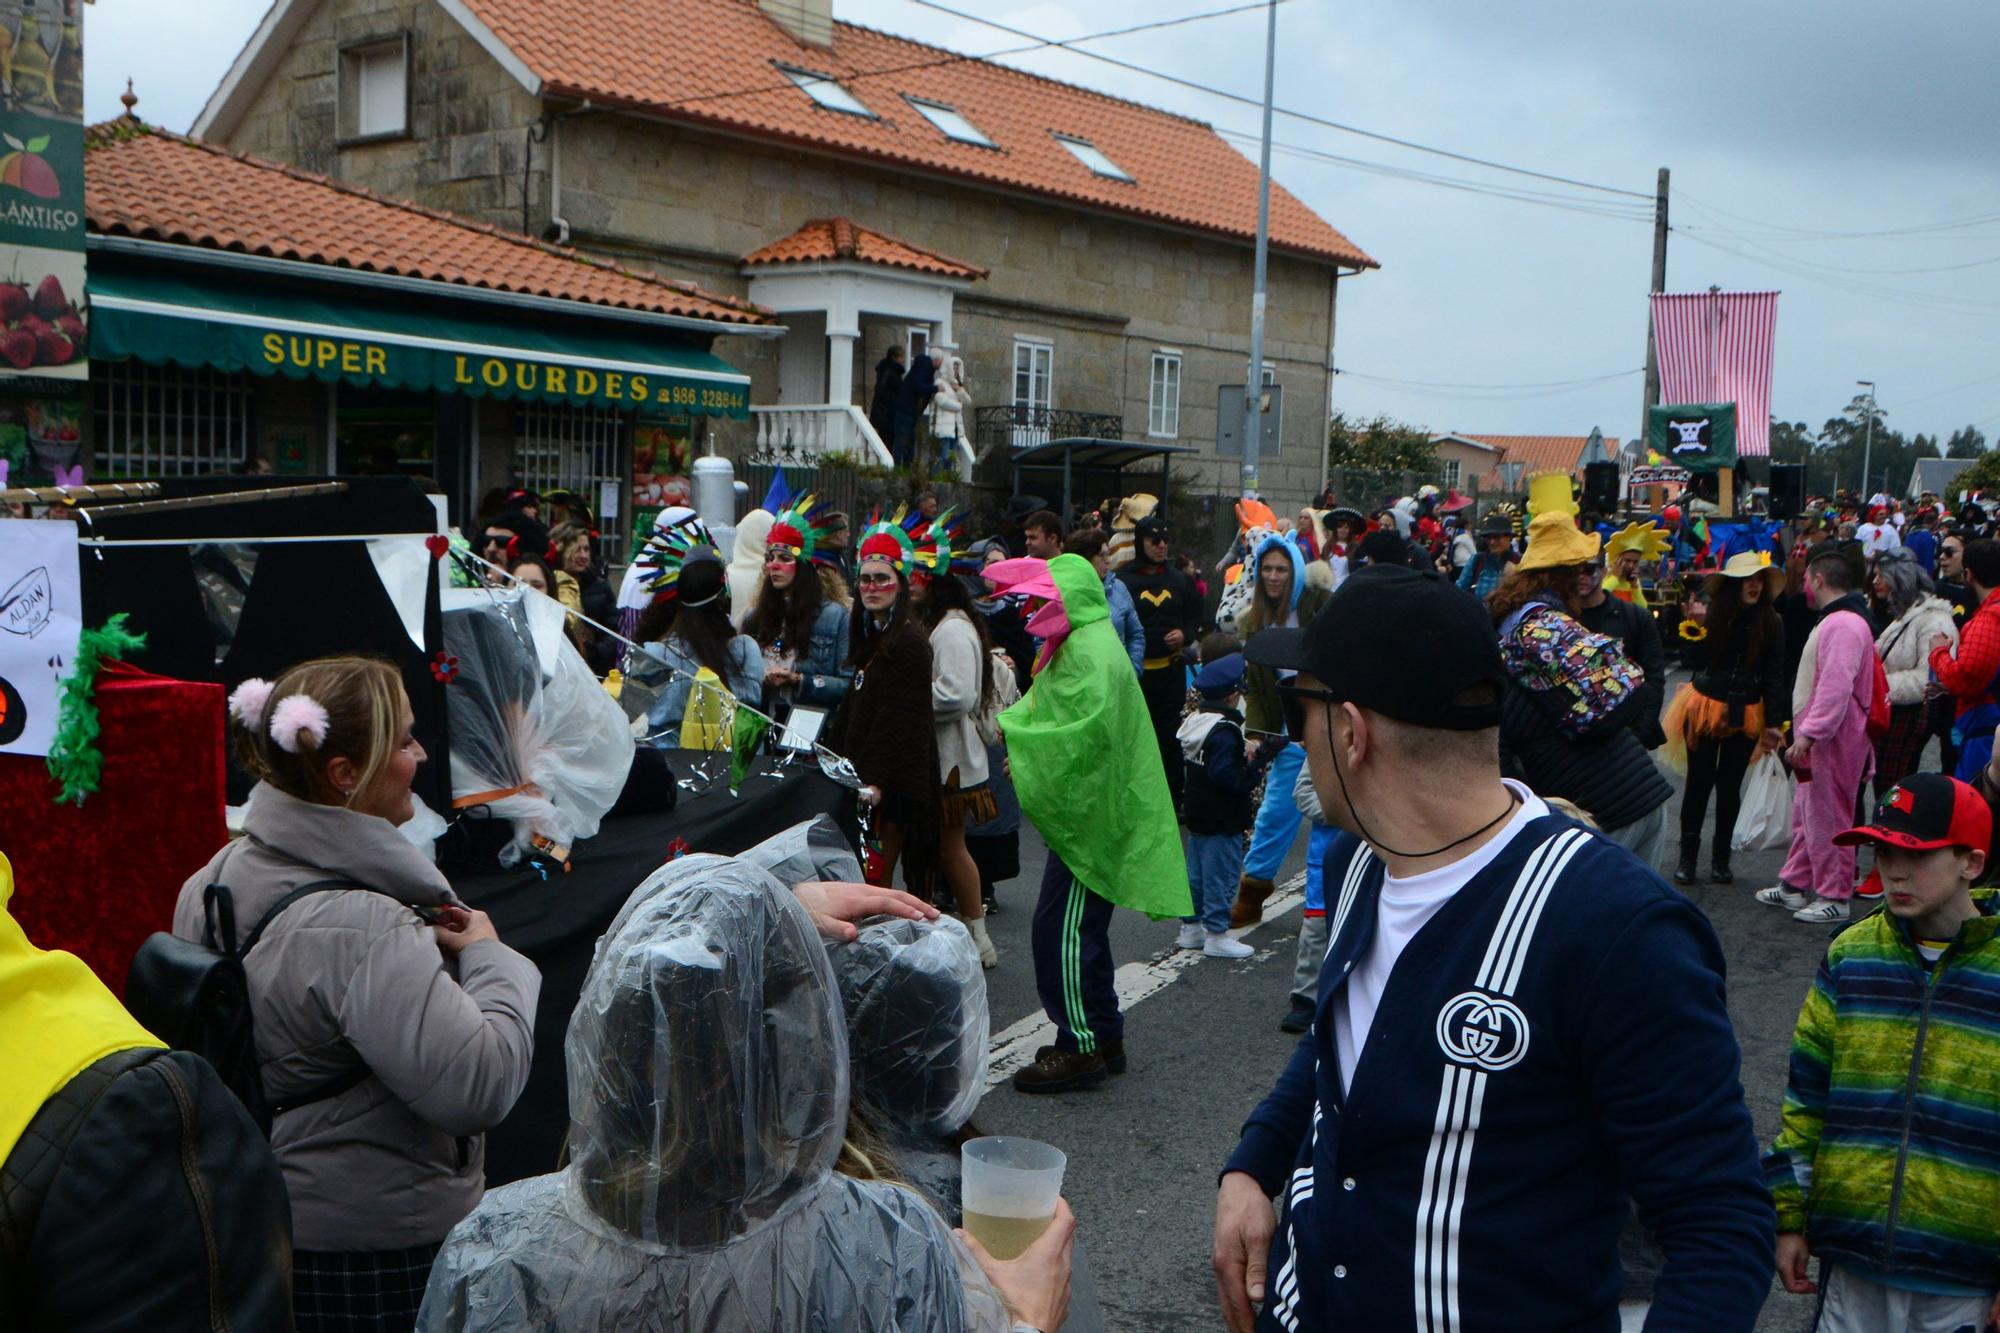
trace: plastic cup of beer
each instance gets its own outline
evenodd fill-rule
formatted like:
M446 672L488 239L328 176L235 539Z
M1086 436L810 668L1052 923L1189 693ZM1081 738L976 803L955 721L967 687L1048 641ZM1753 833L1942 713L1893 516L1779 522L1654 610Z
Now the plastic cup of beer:
M1017 1258L1044 1232L1054 1217L1066 1164L1066 1154L1049 1145L1025 1138L996 1136L972 1139L962 1146L962 1196L965 1227L996 1260Z

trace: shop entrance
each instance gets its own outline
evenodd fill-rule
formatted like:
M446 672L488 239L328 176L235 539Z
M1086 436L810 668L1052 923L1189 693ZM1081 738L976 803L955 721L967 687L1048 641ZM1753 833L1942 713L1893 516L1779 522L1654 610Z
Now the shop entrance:
M340 475L404 475L438 480L435 411L432 392L387 389L341 384L335 387L335 472Z

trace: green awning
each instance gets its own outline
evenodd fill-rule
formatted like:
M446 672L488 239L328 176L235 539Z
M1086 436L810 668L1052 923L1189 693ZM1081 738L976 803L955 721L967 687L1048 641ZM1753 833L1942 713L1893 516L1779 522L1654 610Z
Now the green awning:
M117 270L93 265L89 278L92 360L126 359L373 386L680 413L748 416L749 377L706 350L609 320L587 327L590 307L578 303L576 328L555 317L470 310L449 304L448 293L431 306L409 298L313 293L247 278L235 281Z

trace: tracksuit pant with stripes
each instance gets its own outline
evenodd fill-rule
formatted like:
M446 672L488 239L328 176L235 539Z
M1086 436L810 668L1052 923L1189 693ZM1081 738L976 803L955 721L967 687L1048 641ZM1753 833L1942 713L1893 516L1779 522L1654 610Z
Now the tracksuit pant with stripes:
M1032 944L1038 996L1057 1030L1055 1044L1060 1050L1088 1053L1099 1050L1105 1041L1123 1041L1123 1018L1116 995L1108 929L1114 904L1077 882L1067 866L1052 851L1048 857L1032 922Z

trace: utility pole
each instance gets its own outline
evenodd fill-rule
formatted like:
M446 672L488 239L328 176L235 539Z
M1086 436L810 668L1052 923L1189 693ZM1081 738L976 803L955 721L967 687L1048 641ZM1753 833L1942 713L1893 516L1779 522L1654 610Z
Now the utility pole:
M1870 496L1869 485L1870 468L1872 451L1872 427L1876 409L1876 387L1874 382L1856 380L1857 385L1866 388L1868 392L1868 413L1865 425L1864 442L1864 459L1861 478L1860 497L1863 507L1864 517L1866 512L1865 507Z
M1246 496L1258 489L1264 336L1267 295L1268 240L1276 27L1278 0L1268 0L1267 46L1260 162L1258 218L1255 243L1254 278L1249 371L1245 382L1242 448L1242 488Z
M1665 287L1668 231L1669 169L1662 166L1657 176L1652 265L1649 291L1654 294L1663 293ZM1660 402L1660 391L1657 350L1651 305L1649 300L1644 381L1644 400L1639 438L1642 442L1646 439L1647 410Z

